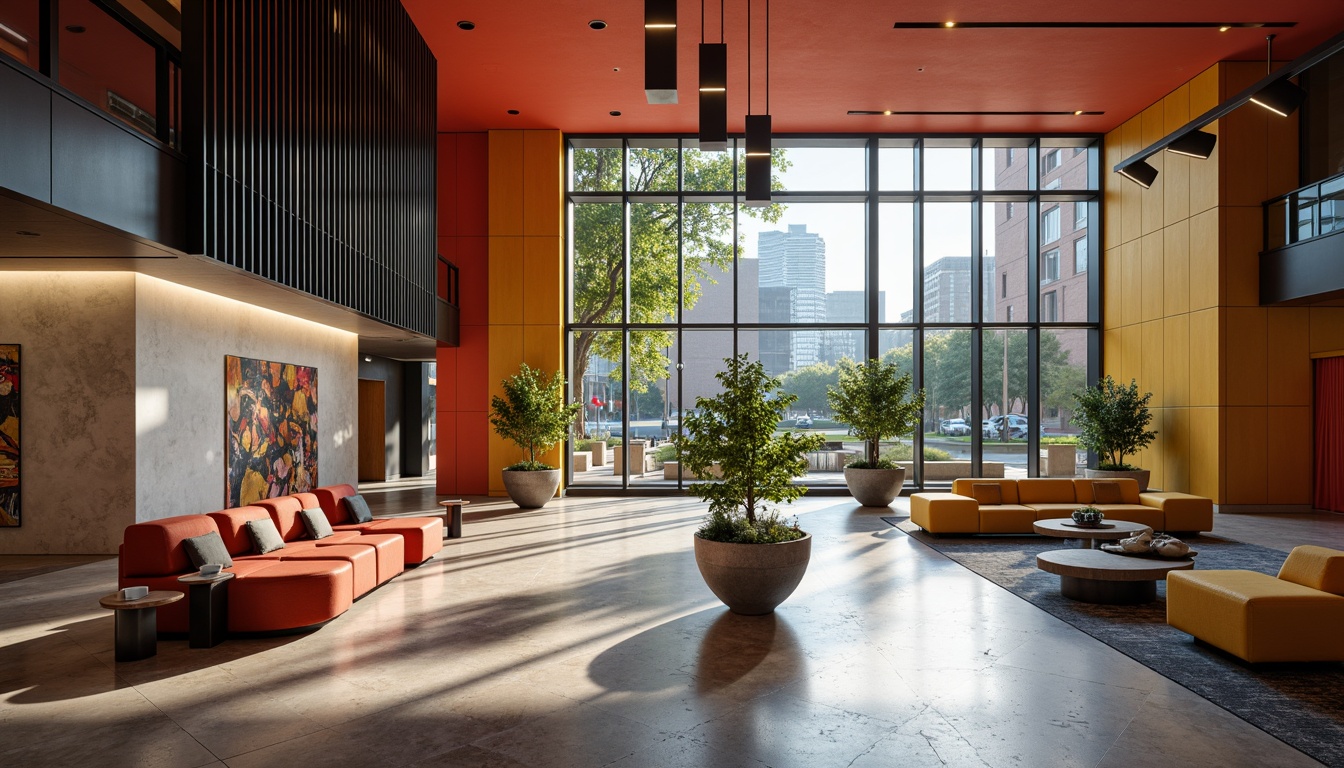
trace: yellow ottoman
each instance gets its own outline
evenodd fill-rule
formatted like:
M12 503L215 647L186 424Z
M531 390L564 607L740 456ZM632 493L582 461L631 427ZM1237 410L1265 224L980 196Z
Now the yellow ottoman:
M1213 530L1213 514L1212 499L1178 492L1153 492L1139 494L1142 505L1156 508L1163 513L1164 526L1155 530L1186 532L1207 532Z
M974 498L946 492L915 493L911 497L911 521L926 531L933 533L979 533L980 527L979 506Z

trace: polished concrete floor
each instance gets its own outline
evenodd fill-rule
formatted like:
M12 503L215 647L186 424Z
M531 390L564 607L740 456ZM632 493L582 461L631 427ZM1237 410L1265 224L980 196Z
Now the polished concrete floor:
M115 587L115 560L102 560L0 584L0 766L661 766L1268 766L1316 765L1313 760L934 552L847 500L812 498L793 507L815 539L812 564L799 590L771 617L746 618L730 615L702 585L691 555L691 534L703 509L694 499L578 499L551 502L544 510L506 513L500 500L475 500L462 540L450 541L435 559L374 592L316 633L281 638L230 640L212 650L188 650L185 641L161 641L157 658L114 664L111 617L96 601ZM367 491L376 508L396 514L435 509L432 489L381 488ZM1343 537L1339 516L1308 516L1283 536ZM1219 518L1220 533L1273 526L1275 520Z

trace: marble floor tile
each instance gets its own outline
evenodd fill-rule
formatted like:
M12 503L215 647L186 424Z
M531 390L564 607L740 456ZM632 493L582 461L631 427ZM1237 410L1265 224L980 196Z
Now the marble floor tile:
M736 617L719 604L699 577L690 542L704 505L688 498L558 499L540 510L518 511L502 500L481 498L468 515L464 539L448 541L438 556L363 597L344 615L310 634L230 639L213 649L190 649L183 639L161 639L157 656L131 664L113 661L112 618L96 601L116 587L116 561L14 563L31 574L0 586L0 766L72 766L400 766L496 768L579 766L752 768L930 766L1309 766L1313 761L1247 723L940 555L847 500L808 497L789 509L814 536L814 557L799 590L771 617ZM1278 547L1306 535L1344 535L1344 516L1223 518L1225 534ZM401 482L369 494L378 514L441 514L431 490Z

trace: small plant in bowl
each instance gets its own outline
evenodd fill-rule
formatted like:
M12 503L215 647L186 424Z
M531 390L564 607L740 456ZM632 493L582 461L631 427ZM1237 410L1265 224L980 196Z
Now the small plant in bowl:
M1072 512L1072 519L1075 525L1084 526L1097 526L1101 525L1104 518L1104 512L1096 507L1090 506L1084 506Z

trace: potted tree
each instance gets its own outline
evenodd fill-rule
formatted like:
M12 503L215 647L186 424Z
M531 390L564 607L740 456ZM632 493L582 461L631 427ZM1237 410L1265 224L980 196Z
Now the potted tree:
M1073 395L1077 405L1072 421L1080 429L1079 444L1098 455L1099 459L1097 469L1085 469L1085 476L1091 478L1129 477L1137 480L1141 491L1147 490L1150 471L1125 463L1124 458L1150 445L1157 432L1147 430L1153 416L1148 408L1152 393L1140 395L1135 379L1127 386L1119 385L1108 375L1094 386Z
M841 360L837 385L827 388L827 398L837 420L848 423L865 444L864 458L852 462L844 468L845 480L852 495L862 506L887 507L900 493L907 472L904 468L880 456L881 440L908 434L919 422L926 395L922 389L911 396L912 379L910 375L899 375L896 364L873 358L863 363Z
M520 508L540 508L554 496L560 481L560 470L537 460L537 452L544 453L567 436L569 426L581 410L581 404L564 402L565 381L559 371L550 376L523 363L518 374L502 381L504 396L492 396L490 422L500 436L513 442L527 453L528 459L503 469L503 482L510 497Z
M767 375L761 362L749 362L746 354L725 359L726 370L716 374L723 391L713 398L697 397L695 413L684 418L685 433L675 439L682 463L693 477L709 477L717 470L721 480L690 485L691 493L709 503L709 513L693 539L697 565L708 586L735 614L756 615L771 613L800 583L810 558L811 536L783 519L774 504L791 503L808 490L792 483L792 478L807 471L805 453L823 446L824 436L775 432L796 396L782 392L779 380Z

